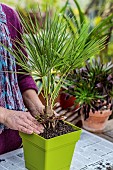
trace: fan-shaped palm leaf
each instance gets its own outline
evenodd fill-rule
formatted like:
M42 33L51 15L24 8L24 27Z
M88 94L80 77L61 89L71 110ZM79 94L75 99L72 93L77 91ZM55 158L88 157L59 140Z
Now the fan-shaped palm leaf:
M38 21L36 21L36 26L33 25L32 20L30 20L31 24L27 23L27 20L24 20L21 15L21 17L23 28L28 32L27 36L26 34L21 34L23 40L23 44L19 39L15 44L16 48L16 50L8 49L5 47L16 59L18 64L21 66L30 74L41 77L43 86L44 94L46 101L46 107L49 106L53 107L54 105L54 101L57 96L61 86L63 77L66 77L69 72L76 68L80 68L81 67L83 62L84 62L93 55L97 53L101 50L103 49L105 40L106 40L106 37L99 39L94 37L93 39L89 39L90 35L88 32L89 28L88 24L84 23L82 27L81 28L79 36L77 37L75 31L73 36L68 30L68 23L64 20L63 16L60 16L56 14L52 19L49 14L48 12L43 28L45 28L39 30ZM52 71L56 69L56 76L59 71L60 71L60 77L56 86L53 86L54 81L54 76L52 76ZM20 47L22 48L26 48L27 51L29 55L28 63L27 58L23 52L21 51Z

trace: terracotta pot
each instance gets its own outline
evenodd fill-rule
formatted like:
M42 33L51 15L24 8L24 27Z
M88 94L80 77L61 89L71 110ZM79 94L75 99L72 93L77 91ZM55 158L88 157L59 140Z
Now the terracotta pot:
M99 111L95 111L95 113L91 112L89 114L89 118L84 121L83 116L82 117L83 128L87 130L92 132L99 133L103 131L105 129L106 125L107 122L110 115L111 115L112 111L108 109L108 110Z
M65 93L61 93L60 96L60 106L64 109L66 109L70 107L74 106L74 105L76 98L74 96L70 96L70 95ZM74 109L76 110L78 107L77 105Z

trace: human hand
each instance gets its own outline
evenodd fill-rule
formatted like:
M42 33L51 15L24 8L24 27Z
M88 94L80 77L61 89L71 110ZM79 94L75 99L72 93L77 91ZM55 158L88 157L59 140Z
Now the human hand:
M31 89L27 89L29 90L24 91L22 95L23 97L24 103L26 107L33 117L35 117L39 116L39 115L44 113L44 109L45 107L40 100L35 90Z
M3 123L5 125L9 128L15 130L17 130L24 133L30 134L34 133L33 132L38 134L42 133L44 128L41 124L37 122L37 120L33 117L32 116L29 112L18 111L10 110L6 109L4 114Z
M45 106L41 104L42 105L37 104L39 105L36 105L29 110L29 111L33 117L36 117L44 114L44 112Z

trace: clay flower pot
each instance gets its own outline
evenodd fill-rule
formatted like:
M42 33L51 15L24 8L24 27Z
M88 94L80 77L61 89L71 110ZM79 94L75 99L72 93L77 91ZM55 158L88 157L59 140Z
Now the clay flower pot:
M82 118L83 128L87 130L92 132L99 133L103 131L105 129L107 121L108 121L108 119L112 112L109 108L108 110L99 111L95 111L95 113L91 112L89 114L89 118L85 120L83 119L83 115Z
M74 106L76 98L73 96L68 95L70 94L65 93L61 93L60 96L60 106L64 109L66 109L70 107ZM75 110L80 106L75 106L74 110Z

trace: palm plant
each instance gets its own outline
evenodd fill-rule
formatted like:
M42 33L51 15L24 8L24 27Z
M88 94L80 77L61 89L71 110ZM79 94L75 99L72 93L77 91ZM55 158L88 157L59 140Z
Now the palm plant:
M69 29L68 24L64 19L62 15L56 15L51 19L49 12L46 17L46 21L43 26L44 29L40 29L37 34L37 30L39 30L39 24L36 19L36 27L32 22L31 17L30 20L31 24L27 23L27 20L24 20L22 16L21 17L23 27L26 33L28 32L28 34L21 34L23 41L17 40L15 44L16 50L8 49L5 47L16 59L18 64L24 69L26 74L30 74L39 77L41 77L43 86L44 96L46 103L45 107L44 114L38 116L37 120L44 124L45 127L55 127L58 121L61 117L56 116L53 110L55 98L56 98L58 94L62 84L67 75L73 70L81 67L84 62L93 55L97 53L103 49L106 38L105 36L101 39L94 37L93 39L89 39L90 36L88 24L83 23L82 27L80 29L80 33L77 37L75 32L72 36L68 30ZM25 47L29 56L29 60L25 55L20 49L20 47ZM55 70L55 75L60 75L56 85L54 87L55 77L52 72Z

